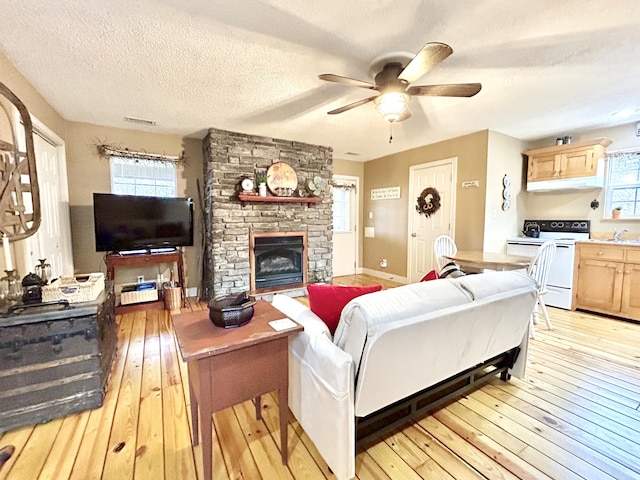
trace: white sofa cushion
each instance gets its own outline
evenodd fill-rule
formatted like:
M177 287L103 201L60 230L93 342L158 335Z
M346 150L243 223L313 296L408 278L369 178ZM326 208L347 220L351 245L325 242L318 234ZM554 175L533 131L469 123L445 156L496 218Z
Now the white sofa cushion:
M334 343L352 356L355 364L355 372L357 377L363 350L368 337L374 334L375 330L384 325L400 322L410 323L430 312L441 310L445 308L471 302L470 295L450 280L436 280L411 284L358 297L347 304L343 310L340 321L334 335Z

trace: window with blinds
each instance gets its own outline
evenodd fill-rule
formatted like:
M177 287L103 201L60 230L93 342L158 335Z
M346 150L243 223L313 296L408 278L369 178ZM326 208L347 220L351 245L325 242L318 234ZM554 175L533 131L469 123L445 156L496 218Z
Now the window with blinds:
M115 157L110 157L111 185L111 193L118 194L166 197L177 197L177 183L176 164L172 162L165 162L140 159Z

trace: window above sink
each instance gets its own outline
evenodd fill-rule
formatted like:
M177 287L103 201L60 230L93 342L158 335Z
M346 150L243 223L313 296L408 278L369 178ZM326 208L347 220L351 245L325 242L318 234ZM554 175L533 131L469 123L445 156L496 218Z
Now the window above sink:
M626 151L614 152L607 155L607 171L605 187L605 199L604 218L607 219L619 218L624 220L635 219L640 219L640 151ZM618 218L613 211L619 207L621 211Z

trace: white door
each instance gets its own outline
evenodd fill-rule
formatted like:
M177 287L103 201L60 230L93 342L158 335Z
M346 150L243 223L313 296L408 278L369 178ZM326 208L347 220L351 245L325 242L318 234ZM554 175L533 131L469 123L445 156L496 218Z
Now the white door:
M453 237L455 214L455 193L457 157L410 167L409 192L409 214L408 225L409 229L408 254L408 279L409 283L417 282L429 271L436 268L433 252L433 242L436 237L442 234L447 234ZM416 210L417 201L424 189L430 187L435 188L440 196L440 207L434 214L427 218L424 214L419 214Z
M357 225L358 201L358 177L334 175L333 200L333 276L351 275L356 273L358 244Z
M64 163L60 158L59 152L64 147L55 145L38 134L34 134L34 145L39 188L42 220L40 227L34 235L28 238L27 253L27 262L31 272L33 268L38 263L38 259L44 259L52 266L52 277L56 278L64 274L69 275L73 274L73 267L70 226L68 193Z

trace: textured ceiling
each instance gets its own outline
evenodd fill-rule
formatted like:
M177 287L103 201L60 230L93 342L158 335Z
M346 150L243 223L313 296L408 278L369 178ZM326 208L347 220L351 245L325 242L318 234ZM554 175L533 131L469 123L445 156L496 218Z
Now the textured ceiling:
M0 49L63 117L67 120L201 137L209 127L331 146L335 157L366 160L488 128L526 141L640 120L640 113L622 120L611 115L625 108L640 108L640 3L636 0L540 0L533 2L494 0L323 0L24 0L0 0ZM332 117L327 111L370 96L367 90L319 81L317 75L328 72L369 81L368 66L377 56L396 51L417 53L425 43L436 41L449 44L455 53L413 84L482 82L482 91L473 98L413 97L410 106L413 117L394 126L392 144L388 143L389 125L382 120L372 103ZM156 127L142 127L123 121L126 115L156 121Z

